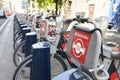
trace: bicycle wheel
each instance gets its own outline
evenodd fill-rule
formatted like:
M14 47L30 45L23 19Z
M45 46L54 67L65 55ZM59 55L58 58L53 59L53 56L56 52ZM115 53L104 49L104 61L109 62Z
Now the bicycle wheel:
M16 66L17 66L24 60L25 56L23 50L22 52L24 45L25 47L25 41L24 41L20 43L15 50L13 54L13 61L15 65Z
M53 59L51 55L51 59L50 57L51 60L51 64L50 62L51 66L51 78L52 78L57 75L67 70L67 66L64 60L60 55L56 53L53 57Z
M26 57L24 61L20 63L20 64L15 71L14 76L13 74L13 79L11 80L30 80L30 67L26 67L26 65L31 63L32 61L32 55L28 56L27 59ZM66 70L67 70L67 67L62 59L59 55L55 54L52 60L51 61L51 78L61 73Z
M15 50L16 48L22 41L22 35L21 35L14 40L14 43L13 46Z

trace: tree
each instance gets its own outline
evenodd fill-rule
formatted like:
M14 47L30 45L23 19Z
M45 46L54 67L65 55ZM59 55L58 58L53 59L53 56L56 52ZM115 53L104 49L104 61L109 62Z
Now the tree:
M70 9L69 0L62 0L62 2L63 6L62 4L64 12L64 17L67 18L68 17L70 12L71 12Z
M3 5L2 1L0 0L0 9L2 9Z
M56 16L58 14L58 10L61 9L62 4L62 0L54 0L55 5L56 3L55 7L56 11L55 12Z
M62 0L36 0L38 5L39 8L43 8L47 10L55 10L56 15L57 14L59 9L61 8L62 4ZM27 1L30 3L30 0ZM34 1L35 1L35 0L31 0Z
M68 13L69 11L70 13L70 9L69 2L71 1L67 0L36 0L39 8L43 8L47 10L54 10L57 15L59 10L60 12L61 8L62 6L64 10L64 14L65 16L69 16ZM28 0L29 2L31 1L29 0ZM35 0L33 0L33 1L34 1Z

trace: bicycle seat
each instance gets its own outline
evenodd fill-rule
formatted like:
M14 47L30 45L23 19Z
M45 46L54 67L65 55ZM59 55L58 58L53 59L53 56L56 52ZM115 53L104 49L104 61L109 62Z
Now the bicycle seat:
M108 28L109 29L110 29L115 25L113 23L109 23Z
M105 45L103 45L104 56L111 59L116 59L114 60L119 59L120 61L120 51L116 51L113 47L110 47L114 45L112 44L107 45L109 44Z
M78 68L74 68L69 70L68 70L64 72L59 75L58 75L51 80L95 80L92 75L92 73L91 75L89 71L86 70L88 69L82 69L84 68L80 69Z
M115 52L117 51L111 53L111 58L114 59L119 59L120 61L120 52Z

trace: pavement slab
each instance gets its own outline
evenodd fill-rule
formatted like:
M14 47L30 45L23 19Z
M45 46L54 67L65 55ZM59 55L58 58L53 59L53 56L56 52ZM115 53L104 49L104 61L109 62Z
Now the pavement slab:
M4 28L0 33L0 80L12 80L12 77L16 67L14 66L12 56L13 58L13 30L12 32L13 28L13 17L10 17L10 20L9 20L7 24L6 22L6 26L5 24Z

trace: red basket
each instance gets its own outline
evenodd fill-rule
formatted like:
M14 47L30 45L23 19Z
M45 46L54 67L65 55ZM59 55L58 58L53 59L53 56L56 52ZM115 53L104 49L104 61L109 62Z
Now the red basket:
M69 55L73 57L78 61L83 64L84 64L86 57L88 49L89 43L90 43L91 35L93 33L89 33L81 30L75 29L73 31L72 37L73 36L71 39L73 39L70 41L72 42L68 44L70 44ZM71 37L71 34L70 35Z

